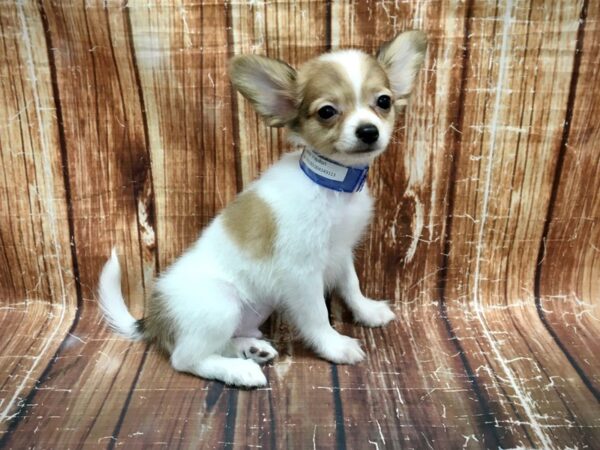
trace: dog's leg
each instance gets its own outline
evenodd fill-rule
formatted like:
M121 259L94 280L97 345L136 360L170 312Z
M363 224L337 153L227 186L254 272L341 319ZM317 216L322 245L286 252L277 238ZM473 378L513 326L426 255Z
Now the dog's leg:
M194 279L195 284L187 289L179 288L186 282L174 277L165 288L170 292L176 292L178 297L169 310L177 329L176 338L170 360L174 369L192 374L208 379L218 380L231 385L246 387L266 386L266 378L258 364L254 361L240 358L226 358L223 354L239 325L242 315L242 305L236 288L230 284L214 278Z
M277 351L272 347L270 343L262 339L262 333L259 329L260 325L270 316L273 310L273 306L269 303L252 303L244 302L240 315L240 319L233 337L228 343L223 352L223 356L250 359L260 364L266 363L274 358L278 355Z
M366 298L362 293L359 285L359 281L355 269L352 254L350 253L345 256L341 265L341 269L338 275L336 283L336 288L352 312L354 317L357 322L370 327L375 327L382 326L393 320L395 316L386 301L377 301Z
M365 356L358 340L342 335L332 328L329 322L327 310L323 293L323 283L320 276L304 278L288 285L297 286L287 290L284 300L287 316L295 325L304 341L322 357L332 362L342 364L353 364L362 361Z
M198 348L196 340L185 340L179 340L171 356L171 364L176 370L193 374L206 379L212 379L221 381L227 384L242 387L254 387L265 386L267 382L266 378L259 365L252 360L239 358L229 358L216 353L199 357L198 352Z
M274 349L270 343L266 341L252 337L234 337L229 342L223 353L224 356L239 358L250 359L257 363L262 364L267 362L278 356L278 352Z

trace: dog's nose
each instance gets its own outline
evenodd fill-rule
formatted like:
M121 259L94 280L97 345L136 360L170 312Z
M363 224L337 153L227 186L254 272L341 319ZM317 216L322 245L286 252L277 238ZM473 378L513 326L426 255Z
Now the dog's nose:
M367 144L371 144L377 141L379 134L378 129L375 125L369 124L361 125L357 128L356 132L356 136L362 141Z

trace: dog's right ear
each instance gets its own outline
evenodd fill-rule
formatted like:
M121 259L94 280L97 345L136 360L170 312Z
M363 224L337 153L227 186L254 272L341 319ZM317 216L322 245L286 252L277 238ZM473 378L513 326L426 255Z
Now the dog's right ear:
M233 86L246 98L251 102L256 110L265 120L269 126L280 127L285 125L296 117L298 104L296 93L296 72L292 67L281 61L263 56L253 55L241 55L233 58L229 66L229 73Z

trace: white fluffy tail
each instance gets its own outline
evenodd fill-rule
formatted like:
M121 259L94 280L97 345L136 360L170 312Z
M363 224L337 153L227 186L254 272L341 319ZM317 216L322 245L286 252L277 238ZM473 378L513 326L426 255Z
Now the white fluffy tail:
M115 248L113 248L109 259L104 266L100 276L99 286L98 290L100 307L106 321L112 330L125 337L132 340L140 340L142 336L138 329L136 320L130 313L125 303L121 290L121 271Z

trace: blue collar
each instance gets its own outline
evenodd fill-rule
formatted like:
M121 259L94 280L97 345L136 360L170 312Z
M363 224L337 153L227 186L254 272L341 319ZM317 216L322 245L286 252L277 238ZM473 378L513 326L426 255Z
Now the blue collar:
M365 183L369 168L368 166L351 167L335 162L324 157L310 149L306 148L301 155L299 163L301 168L308 178L317 184L326 188L341 192L354 193L362 190Z

